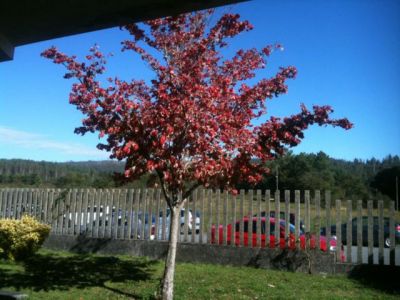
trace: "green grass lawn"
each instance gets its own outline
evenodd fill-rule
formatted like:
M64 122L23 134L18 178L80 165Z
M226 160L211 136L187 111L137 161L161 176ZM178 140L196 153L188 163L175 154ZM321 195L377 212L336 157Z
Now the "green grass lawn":
M31 299L153 299L163 270L163 262L141 258L125 256L82 255L63 252L54 252L42 249L36 256L24 263L16 263L4 261L0 261L0 290L20 290L28 294ZM200 264L177 264L175 288L175 299L182 299L304 299L400 299L400 285L396 282L399 277L391 279L375 273L349 278L342 275L326 276L265 270L246 267L236 267Z

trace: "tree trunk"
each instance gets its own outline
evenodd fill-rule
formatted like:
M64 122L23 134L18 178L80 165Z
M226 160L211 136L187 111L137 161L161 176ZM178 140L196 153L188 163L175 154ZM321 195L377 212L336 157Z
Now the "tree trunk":
M171 208L171 218L170 235L168 251L166 260L165 264L165 268L164 275L162 283L162 299L167 300L172 300L173 298L174 279L176 254L178 237L179 237L180 219L180 211L182 205L177 205L179 206Z

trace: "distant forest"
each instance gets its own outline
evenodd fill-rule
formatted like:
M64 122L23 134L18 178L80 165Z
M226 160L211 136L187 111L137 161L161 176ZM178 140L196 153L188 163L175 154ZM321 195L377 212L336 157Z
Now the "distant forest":
M317 154L309 154L303 153L296 155L290 153L268 164L270 171L258 185L254 187L246 183L238 184L237 189L269 189L273 191L277 188L281 190L330 190L336 199L375 199L379 198L384 200L395 199L396 175L400 180L400 156L388 156L381 160L376 159L364 160L356 159L352 161L339 160L331 158L321 151ZM29 187L76 188L90 187L99 188L138 187L150 187L155 183L151 176L144 176L139 180L131 182L123 182L117 174L121 174L124 169L124 163L116 161L97 161L65 162L61 163L15 159L0 159L0 187Z

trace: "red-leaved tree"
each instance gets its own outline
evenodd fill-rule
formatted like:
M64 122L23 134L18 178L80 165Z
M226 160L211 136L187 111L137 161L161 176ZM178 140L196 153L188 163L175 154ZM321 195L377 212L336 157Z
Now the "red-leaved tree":
M265 68L266 60L277 46L267 46L261 49L238 50L231 59L223 59L219 50L227 45L228 39L253 28L249 21L241 21L238 14L225 14L214 25L208 26L211 10L148 21L146 31L135 24L125 26L133 38L122 42L122 51L135 51L155 73L150 85L141 80L126 81L116 78L110 80L106 87L100 81L97 75L105 73L105 56L94 46L84 62L78 62L75 56L67 56L53 47L41 54L55 63L64 65L68 70L64 77L77 79L72 88L69 99L85 116L81 127L75 129L75 133L99 132L99 137L107 140L97 145L99 149L111 152L111 158L126 161L125 178L136 179L149 172L156 175L171 212L170 240L161 292L164 299L172 299L180 211L191 192L200 186L211 186L224 187L235 193L235 184L243 181L256 184L268 172L265 163L284 153L286 148L298 145L303 137L303 131L313 124L338 126L349 130L353 125L346 119L331 119L329 115L334 110L329 106L314 106L310 112L303 104L299 113L283 119L274 117L266 118L266 100L287 92L286 80L296 77L296 67L282 67L274 77L262 79L253 85L245 84L246 80L253 78L256 70ZM253 120L264 116L265 121L259 126L253 126ZM159 59L150 54L150 49L161 54Z

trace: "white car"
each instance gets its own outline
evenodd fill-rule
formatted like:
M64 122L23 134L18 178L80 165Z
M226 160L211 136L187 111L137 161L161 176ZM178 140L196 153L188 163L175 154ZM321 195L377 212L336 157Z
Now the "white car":
M91 226L95 226L98 218L98 225L103 226L102 222L104 217L105 224L105 228L111 225L116 226L124 226L124 234L126 234L128 228L127 224L128 216L128 212L126 212L124 217L121 208L116 215L115 207L106 206L105 210L101 204L98 210L96 206L93 207L93 213L90 207L87 208L87 213L83 212L75 212L75 217L73 220L73 213L69 212L67 218L67 214L63 214L64 222L68 222L68 227L77 226L79 221L80 228L74 233L78 233L82 234L88 231L88 227L91 219L93 225ZM131 239L136 225L138 226L138 237L139 239L142 232L142 219L141 212L139 212L137 222L135 222L135 212L132 212L131 219L132 217L131 226ZM145 232L145 236L149 237L149 227L147 223L148 221L146 216ZM85 222L85 216L86 218L86 225Z
M169 232L171 219L170 216L170 211L168 208L166 212L165 229L165 238L169 240ZM192 234L193 230L193 216L192 211L193 210L189 209L187 229L188 229L188 234ZM162 239L163 219L163 212L159 212L158 234L158 239ZM181 228L179 233L184 234L185 222L185 209L183 208L180 213L180 222ZM198 234L200 230L200 224L201 220L200 217L200 212L196 211L195 214L195 233ZM152 234L151 239L153 239L156 237Z

